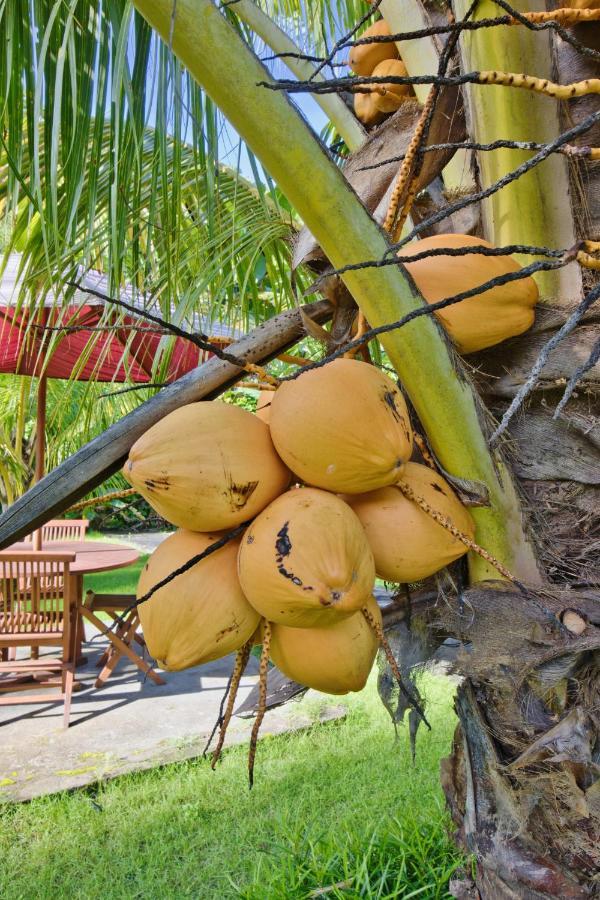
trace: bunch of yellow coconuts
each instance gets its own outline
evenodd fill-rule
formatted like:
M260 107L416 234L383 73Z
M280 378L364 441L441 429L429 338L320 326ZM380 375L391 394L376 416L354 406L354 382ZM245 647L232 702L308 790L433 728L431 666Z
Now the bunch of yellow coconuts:
M132 448L124 470L129 481L163 517L180 528L163 542L149 559L139 581L139 597L240 524L248 523L244 532L156 591L139 609L148 649L162 668L176 670L198 665L236 651L252 639L261 644L260 622L271 622L270 655L275 664L294 681L336 695L363 688L376 655L378 640L363 610L380 626L382 617L373 596L376 575L393 582L413 582L429 576L467 552L462 543L404 496L396 484L403 482L466 535L473 537L473 520L443 478L433 469L412 461L413 435L404 397L390 378L366 362L343 358L304 373L270 393L269 423L241 408L220 402L199 402L175 410L147 431Z
M238 535L160 588L138 608L149 650L164 669L182 669L222 657L253 641L262 643L261 623L270 622L270 656L288 677L321 691L339 694L363 688L375 657L381 616L372 595L376 576L394 583L412 583L430 576L467 552L465 545L430 514L451 522L468 540L474 536L473 520L444 479L433 469L413 461L413 435L405 401L393 381L372 365L345 357L301 373L260 397L256 415L223 402L199 402L174 411L148 430L132 447L123 474L160 515L180 529L154 551L140 578L138 597L142 598L169 575L241 525ZM531 276L487 290L435 314L462 354L485 348L526 330L532 323L538 292ZM476 287L497 276L520 270L513 258L472 253L459 256L430 256L405 266L429 303ZM434 249L491 246L483 240L461 235L441 235L420 240L401 252L407 256Z
M385 117L393 113L407 100L414 97L414 93L410 85L397 84L392 81L365 85L365 93L354 93L354 110L357 117L363 124L369 127L379 124ZM394 42L384 41L360 44L353 47L350 53L348 62L350 67L356 75L367 77L406 77L408 73ZM380 19L368 28L360 37L360 41L378 38L390 37L390 30L385 20Z

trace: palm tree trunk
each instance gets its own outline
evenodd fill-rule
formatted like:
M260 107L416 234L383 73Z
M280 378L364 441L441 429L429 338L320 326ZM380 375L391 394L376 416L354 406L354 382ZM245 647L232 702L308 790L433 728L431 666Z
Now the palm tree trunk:
M466 593L474 624L465 629L458 620L446 622L451 631L472 642L472 652L460 664L465 677L455 703L460 720L451 756L442 762L442 782L461 845L476 857L476 882L460 881L451 886L456 897L491 898L581 898L595 896L600 860L600 782L598 778L598 710L600 706L600 606L597 592L551 589L545 597L543 608L511 590L499 590L483 585ZM552 613L564 626L551 622Z
M483 586L466 594L473 622L467 629L460 620L446 623L450 631L471 644L471 652L458 664L464 678L457 697L458 726L451 756L442 763L442 781L461 845L476 859L475 878L453 883L454 896L478 898L574 898L596 896L600 866L600 578L599 550L598 373L590 370L581 381L578 395L556 421L551 417L567 380L588 356L600 333L597 314L591 314L553 354L533 395L510 428L515 470L549 587L542 605L515 594ZM584 162L572 163L556 156L533 173L495 195L483 210L484 234L495 243L519 243L563 247L578 238L597 238L597 218L591 212L596 194L594 168ZM578 267L573 265L556 277L541 278L542 303L533 332L478 357L478 387L489 409L499 418L526 378L538 354L593 282L586 273L584 289ZM470 139L487 142L498 138L547 141L592 111L590 100L559 111L550 101L497 88L467 90ZM501 42L492 29L485 40L477 31L463 41L463 68L524 71L544 77L551 75L553 49L561 83L599 75L598 65L584 63L567 43L553 46L547 35L504 28ZM522 161L518 152L507 150L503 154L479 154L480 187L485 187ZM578 39L599 42L597 25L578 29ZM498 15L495 4L481 3L476 16ZM585 134L580 143L594 146L598 135Z

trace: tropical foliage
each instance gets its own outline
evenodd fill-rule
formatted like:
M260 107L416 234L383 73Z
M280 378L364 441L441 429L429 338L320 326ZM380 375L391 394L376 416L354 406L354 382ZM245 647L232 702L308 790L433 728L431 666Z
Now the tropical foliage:
M127 0L18 3L6 0L0 3L0 41L9 49L0 76L0 206L12 232L4 252L20 251L27 278L21 301L33 304L91 268L107 272L111 293L128 283L144 303L158 304L164 318L191 322L196 313L246 326L294 302L289 266L290 242L299 221L287 201L212 103ZM331 11L317 5L309 17L311 33L330 34L335 26ZM290 5L282 11L299 18L299 10Z
M141 389L141 397L135 397L138 392L110 396L113 390L111 386L49 380L48 386L46 436L46 468L52 468L110 425L115 419L123 416L149 395L152 389ZM3 375L0 379L0 499L0 506L11 504L32 483L35 463L36 414L37 400L36 379ZM103 490L120 489L127 485L117 474L104 484Z

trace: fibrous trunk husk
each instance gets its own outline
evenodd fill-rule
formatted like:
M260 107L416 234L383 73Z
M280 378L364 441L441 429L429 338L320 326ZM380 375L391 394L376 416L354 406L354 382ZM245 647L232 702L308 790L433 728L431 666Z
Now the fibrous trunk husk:
M478 900L600 897L600 421L598 414L600 371L596 365L581 378L577 391L556 419L553 415L568 380L587 358L600 333L598 314L595 310L553 351L531 396L511 422L507 434L514 471L522 491L523 504L545 575L552 585L542 598L526 598L514 589L482 586L465 594L467 625L446 619L446 628L472 644L457 668L466 677L457 694L458 726L452 756L442 764L442 781L460 844L475 857L476 882L458 881L450 886L454 896ZM570 313L566 309L540 308L533 331L473 358L478 388L488 408L499 420L527 377L539 352ZM549 613L559 619L569 608L584 627L580 635L561 630Z
M460 720L451 757L442 762L442 782L461 845L476 857L476 884L454 884L454 896L493 898L582 898L598 895L600 866L600 593L553 589L527 596L507 585L489 582L465 593L465 616L445 610L444 626L470 644L470 652L464 650L455 667L465 678L458 691L456 705Z
M512 465L522 490L524 504L546 576L552 583L575 586L600 586L600 362L581 377L574 395L555 418L554 413L568 381L587 359L600 336L600 311L592 308L578 327L551 353L532 394L510 423L508 434ZM477 389L491 412L499 420L526 379L540 351L569 315L569 310L546 307L538 310L534 328L526 334L471 358L476 368Z

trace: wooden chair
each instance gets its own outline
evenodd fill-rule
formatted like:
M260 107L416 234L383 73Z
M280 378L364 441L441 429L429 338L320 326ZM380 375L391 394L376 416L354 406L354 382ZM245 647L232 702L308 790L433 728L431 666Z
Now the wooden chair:
M47 521L42 527L42 544L61 541L84 541L90 522L86 519L56 519ZM29 535L23 539L29 542L33 541L33 535Z
M76 599L71 593L70 564L75 558L74 553L27 552L0 552L0 691L0 705L64 701L64 727L68 728L74 677L74 614ZM7 659L9 651L23 648L33 651L45 646L60 647L60 655L45 655L40 658L29 657L22 659ZM31 681L23 681L24 677L35 680L38 687L57 689L57 675L60 679L57 695L31 691ZM20 692L18 698L2 696L8 692Z
M145 646L144 637L137 632L140 622L137 609L130 609L123 618L123 615L136 600L135 595L96 594L92 591L88 591L80 613L101 632L105 632L111 643L99 661L99 665L103 667L95 683L96 688L101 688L114 670L122 656L126 656L142 671L157 684L161 685L166 683L154 670L152 666L136 653L131 646L134 640L141 646ZM103 613L108 615L117 626L115 631L107 631L107 626L97 615Z

